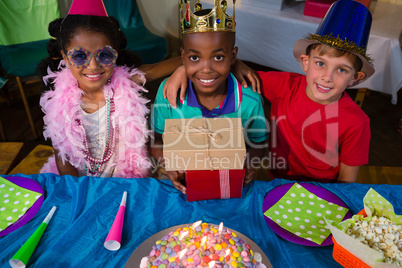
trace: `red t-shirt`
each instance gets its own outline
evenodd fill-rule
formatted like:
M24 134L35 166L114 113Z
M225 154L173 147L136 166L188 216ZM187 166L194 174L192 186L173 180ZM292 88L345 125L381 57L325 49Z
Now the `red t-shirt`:
M263 94L271 103L270 126L271 130L270 141L270 172L276 178L286 178L290 179L305 178L317 179L321 181L331 181L337 178L341 162L350 166L360 166L368 163L370 135L370 122L368 117L354 102L345 91L339 101L326 105L320 104L313 101L307 96L306 91L307 82L305 76L296 73L276 72L270 72L257 72L261 79Z

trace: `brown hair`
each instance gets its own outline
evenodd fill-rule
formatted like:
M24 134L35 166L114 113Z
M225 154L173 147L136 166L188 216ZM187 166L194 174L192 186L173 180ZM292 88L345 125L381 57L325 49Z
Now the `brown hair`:
M306 52L308 56L312 50L316 50L319 55L321 56L325 54L331 57L340 57L344 55L348 55L346 56L351 57L355 60L352 60L353 64L353 66L356 72L360 71L363 65L363 64L360 58L359 58L354 54L348 51L343 50L335 48L332 47L321 43L316 43L307 47Z

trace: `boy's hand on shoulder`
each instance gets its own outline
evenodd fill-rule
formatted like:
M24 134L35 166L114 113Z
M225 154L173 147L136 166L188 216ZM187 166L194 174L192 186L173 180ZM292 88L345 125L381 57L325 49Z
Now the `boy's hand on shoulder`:
M170 104L173 108L176 108L177 103L177 96L179 89L180 91L180 98L182 101L185 97L187 86L187 77L184 66L179 66L176 70L167 80L164 86L163 91L163 96L165 99L167 98Z
M173 171L167 171L167 174L170 180L175 188L180 191L184 194L186 194L186 187L181 183L184 182L184 174L183 172Z
M261 85L259 77L253 70L241 61L237 59L232 67L232 71L234 75L244 88L249 87L247 82L248 80L252 87L252 89L255 93L257 91L260 95L261 93Z
M246 172L243 184L244 187L248 185L248 184L254 180L255 172L256 171L252 168L248 168L247 170L246 168Z

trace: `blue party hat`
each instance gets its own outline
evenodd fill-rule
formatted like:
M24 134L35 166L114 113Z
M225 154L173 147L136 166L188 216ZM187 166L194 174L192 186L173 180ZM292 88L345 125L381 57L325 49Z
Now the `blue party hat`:
M370 12L367 7L357 1L349 0L339 0L332 4L327 13L321 22L315 33L309 35L304 39L300 39L295 43L293 51L295 58L303 69L303 65L300 56L306 53L307 46L317 43L321 43L332 47L350 52L360 58L363 64L361 71L365 73L366 77L358 82L357 84L365 80L369 77L373 75L375 71L370 58L366 53L368 40L372 21L372 17Z

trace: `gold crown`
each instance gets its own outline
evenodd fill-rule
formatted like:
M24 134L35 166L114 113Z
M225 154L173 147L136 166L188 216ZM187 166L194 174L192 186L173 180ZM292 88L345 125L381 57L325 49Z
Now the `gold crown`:
M211 11L207 14L199 16L195 15L190 9L190 4L191 0L179 0L180 16L180 21L182 34L201 32L213 32L220 31L231 32L235 32L235 0L233 0L233 13L232 18L226 14L227 4L226 0L214 0L214 6ZM195 5L195 12L202 10L202 6L199 0Z

